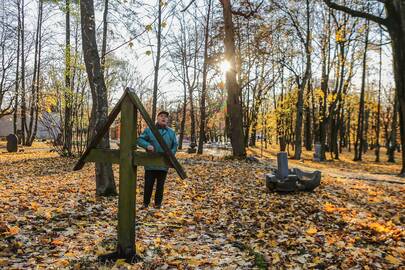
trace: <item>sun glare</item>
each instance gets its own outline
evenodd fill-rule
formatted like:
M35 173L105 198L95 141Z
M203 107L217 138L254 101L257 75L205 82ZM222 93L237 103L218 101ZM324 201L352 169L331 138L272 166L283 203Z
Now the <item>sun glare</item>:
M231 67L229 62L227 60L223 60L220 64L220 68L221 70L224 74L229 71Z

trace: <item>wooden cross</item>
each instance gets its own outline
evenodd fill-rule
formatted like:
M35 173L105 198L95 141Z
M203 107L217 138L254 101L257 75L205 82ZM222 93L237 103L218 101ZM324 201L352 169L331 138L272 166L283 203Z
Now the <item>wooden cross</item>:
M74 167L74 171L82 169L86 162L106 162L119 164L119 193L118 216L118 240L117 251L101 259L108 259L125 258L128 260L133 261L136 256L135 243L135 204L137 172L137 166L164 166L173 167L183 180L187 177L186 173L169 148L137 96L133 89L126 88L123 95L108 117L106 122L96 133L90 142L87 148ZM149 153L136 151L137 131L137 114L138 110L149 127L160 145L165 153ZM120 149L118 150L97 148L97 146L117 116L121 111L120 136Z

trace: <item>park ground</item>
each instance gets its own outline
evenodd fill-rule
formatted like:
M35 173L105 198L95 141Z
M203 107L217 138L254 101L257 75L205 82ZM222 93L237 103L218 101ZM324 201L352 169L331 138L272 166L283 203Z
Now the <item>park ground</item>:
M0 141L0 269L112 269L336 269L404 269L405 253L404 234L405 211L404 204L405 179L396 176L400 169L400 154L396 163L375 163L373 153L369 151L362 162L352 162L352 153L343 153L341 160L318 163L311 161L311 153L305 152L301 161L289 161L291 167L298 167L309 170L319 169L323 173L321 186L312 193L297 193L285 195L266 192L264 176L275 164L276 147L263 151L259 148L249 148L249 154L259 157L259 164L234 160L210 153L200 156L179 153L178 157L190 177L183 181L172 170L169 174L165 192L164 207L160 210L141 210L143 183L143 170L138 168L136 249L142 260L136 264L130 265L121 260L107 264L97 263L97 256L114 250L116 241L117 209L117 197L95 197L94 164L86 165L81 171L73 172L72 168L76 159L60 157L41 142L18 153L6 153L4 143ZM114 166L115 175L118 180L118 167ZM382 160L386 160L386 156L382 154Z

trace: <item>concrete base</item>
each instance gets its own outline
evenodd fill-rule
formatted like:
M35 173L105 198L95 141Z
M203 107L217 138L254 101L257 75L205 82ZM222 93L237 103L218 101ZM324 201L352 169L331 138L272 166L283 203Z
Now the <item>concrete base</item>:
M312 191L320 185L321 179L321 172L319 171L310 172L306 172L296 168L291 171L290 169L287 178L280 178L277 173L277 171L274 172L274 174L266 174L266 188L271 192L283 192L306 191Z

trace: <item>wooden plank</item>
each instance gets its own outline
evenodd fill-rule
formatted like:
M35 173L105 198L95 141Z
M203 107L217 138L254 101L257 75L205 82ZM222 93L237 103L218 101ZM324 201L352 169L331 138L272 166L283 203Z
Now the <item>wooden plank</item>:
M118 164L120 159L120 151L115 149L106 149L92 148L89 153L85 159L85 162L107 162L109 163Z
M136 166L133 165L132 158L133 149L136 148L136 126L137 122L136 109L127 95L126 95L121 106L121 122L120 145L120 171L119 194L118 223L118 245L117 249L118 255L126 258L130 258L135 255L135 209L136 175Z
M89 154L91 149L95 148L101 140L105 133L109 131L109 128L114 121L120 111L121 107L121 104L126 95L125 92L124 94L113 109L109 115L105 123L100 130L95 131L97 132L90 141L85 151L75 165L73 169L75 171L82 169L85 163L86 158Z
M163 153L153 153L137 151L133 151L133 164L137 166L154 166L165 167L165 166L169 167L173 167L165 158Z
M137 96L134 92L134 91L129 88L126 88L126 91L131 99L133 103L139 111L154 135L158 142L161 146L164 151L164 156L167 160L169 164L171 164L181 178L183 179L187 178L187 176L184 170L174 155L164 141L163 137L161 135L150 117Z

